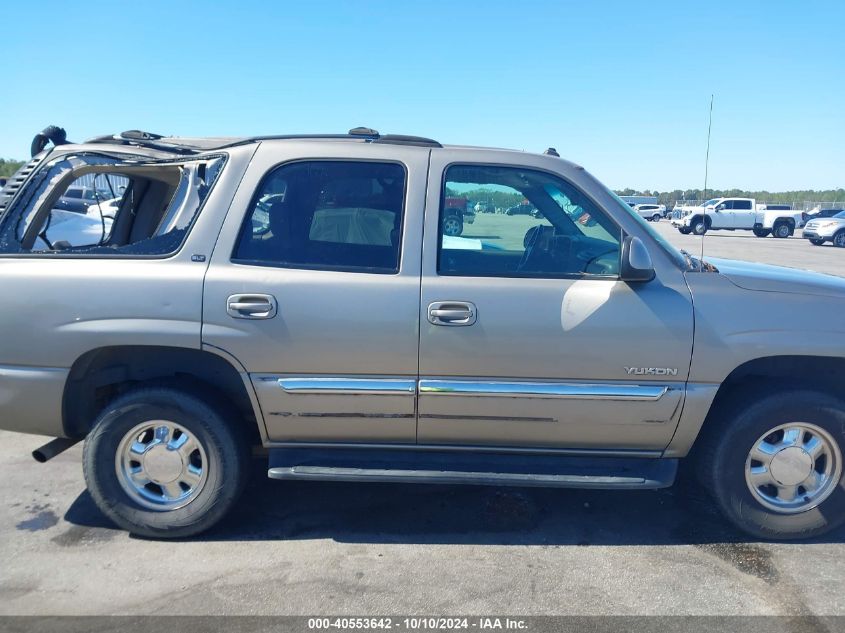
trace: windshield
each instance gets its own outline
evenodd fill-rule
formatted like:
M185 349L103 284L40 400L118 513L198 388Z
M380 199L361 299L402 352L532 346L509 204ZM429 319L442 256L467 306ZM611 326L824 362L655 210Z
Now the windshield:
M715 199L711 199L705 202L703 206L714 206L719 203L722 199L721 198L717 198Z
M841 211L843 212L838 213L832 217L839 219L845 219L845 211Z
M618 203L619 208L625 211L630 217L634 218L647 233L681 266L687 266L686 259L684 255L670 243L662 235L652 228L646 220L638 213L633 210L616 194L611 189L604 188Z

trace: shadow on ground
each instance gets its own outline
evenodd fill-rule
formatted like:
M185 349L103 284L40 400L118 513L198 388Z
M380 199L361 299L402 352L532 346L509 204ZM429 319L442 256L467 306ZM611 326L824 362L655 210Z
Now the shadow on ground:
M260 466L256 468L247 491L230 516L215 529L192 540L227 541L315 539L329 538L339 542L366 543L544 545L647 545L744 543L755 541L728 525L698 486L684 479L670 489L655 491L593 491L560 489L425 485L419 484L378 484L270 481ZM87 528L114 528L99 511L86 491L76 499L63 517L70 523ZM826 542L845 542L845 530L839 530L819 540Z

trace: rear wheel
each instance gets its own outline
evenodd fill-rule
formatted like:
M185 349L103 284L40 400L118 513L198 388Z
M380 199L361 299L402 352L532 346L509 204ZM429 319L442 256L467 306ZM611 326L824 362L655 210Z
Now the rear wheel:
M247 443L242 433L230 425L235 415L222 403L210 405L208 394L165 387L149 387L131 391L109 404L100 416L84 443L83 466L87 486L97 506L119 526L137 535L158 538L174 538L190 536L206 530L220 520L235 503L246 480L249 458Z
M687 235L691 233L691 229L686 227L682 227L678 229L681 234Z
M787 238L792 234L792 230L789 224L785 222L779 222L774 225L772 233L774 237L784 239L782 238Z
M834 246L841 248L845 248L845 230L842 230L835 234L832 241L833 241Z
M753 231L754 235L759 238L763 238L767 237L770 233L771 231L768 229L758 228L754 228Z
M843 447L845 443L845 402L821 392L807 391L788 391L755 399L754 404L734 407L722 417L723 423L712 428L701 439L704 443L701 459L702 480L725 515L742 530L757 537L776 539L805 538L820 535L845 522L845 489L843 485Z
M449 236L460 236L463 230L463 221L458 215L450 214L443 219L443 234Z
M817 246L821 246L825 243L823 239L811 239L809 240L811 244Z

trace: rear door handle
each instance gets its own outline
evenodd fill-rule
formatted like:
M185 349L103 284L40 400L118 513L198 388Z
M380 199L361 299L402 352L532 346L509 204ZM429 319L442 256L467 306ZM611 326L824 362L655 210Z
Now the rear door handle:
M434 325L453 326L469 326L475 324L477 317L477 308L472 302L453 301L431 302L428 307L428 321Z
M269 319L274 317L277 312L277 303L274 296L267 294L236 294L228 297L227 302L227 312L232 318L249 319Z

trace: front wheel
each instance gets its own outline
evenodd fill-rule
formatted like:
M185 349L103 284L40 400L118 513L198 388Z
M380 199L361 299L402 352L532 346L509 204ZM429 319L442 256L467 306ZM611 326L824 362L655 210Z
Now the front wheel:
M653 222L659 222L662 216L658 213L656 214L654 214L651 219L652 219Z
M807 538L824 534L845 522L845 487L843 483L843 447L845 443L845 402L824 392L789 391L754 399L747 393L742 401L755 403L723 411L718 424L706 432L701 460L702 479L726 517L741 529L756 537L775 539Z
M98 508L119 526L137 535L156 538L178 538L199 534L218 522L235 503L244 485L248 471L249 454L245 436L232 426L235 415L222 404L209 405L210 395L188 390L180 390L164 387L147 387L128 392L107 406L86 439L83 455L83 469L88 488Z
M693 233L698 236L703 236L707 231L707 226L703 220L698 220L693 223L691 228Z

